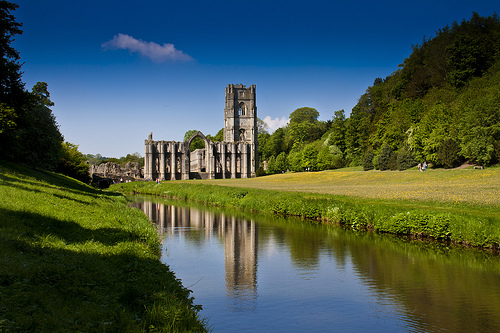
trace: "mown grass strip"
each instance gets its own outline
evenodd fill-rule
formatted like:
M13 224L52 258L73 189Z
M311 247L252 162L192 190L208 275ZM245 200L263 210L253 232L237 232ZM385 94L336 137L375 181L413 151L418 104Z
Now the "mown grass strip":
M293 185L285 186L291 175L284 175L251 179L163 182L159 184L152 182L137 182L113 185L112 189L126 193L137 193L164 196L177 199L194 201L210 205L258 212L297 216L339 223L355 229L371 229L377 232L426 237L449 241L460 244L497 249L500 245L500 208L497 204L485 203L464 200L458 201L421 197L415 199L395 198L391 195L387 196L374 196L369 193L353 195L337 195L322 191L323 186L314 191L318 175L305 174L293 174ZM384 180L380 179L380 173L372 173L374 179L379 180L370 182L369 173L350 172L343 170L341 176L344 180L344 186L364 188L366 183L371 183L372 193L384 193L383 187L406 182L416 182L410 178L421 177L418 171L416 175L408 175L411 171L393 174ZM442 176L436 176L437 186L459 193L461 189L459 185L454 184ZM488 195L497 190L498 185L486 184L483 189ZM267 189L272 182L278 184L280 190L271 190ZM457 174L447 170L450 178L457 178ZM323 177L323 182L329 182L323 173L315 173ZM499 176L500 172L496 171L495 176ZM458 179L463 174L459 172ZM375 187L374 182L379 182Z
M207 331L206 322L198 317L199 306L195 305L189 291L159 259L160 241L155 228L141 211L127 207L127 202L121 194L96 190L84 184L58 174L28 169L21 166L0 161L0 331L40 331L55 332L88 331L138 332L151 331L176 332L194 331L199 332Z

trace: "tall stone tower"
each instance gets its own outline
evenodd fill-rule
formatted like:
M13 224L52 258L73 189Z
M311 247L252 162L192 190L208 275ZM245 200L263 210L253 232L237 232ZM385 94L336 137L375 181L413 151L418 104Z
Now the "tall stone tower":
M238 85L229 84L225 90L225 105L224 142L234 142L251 143L249 144L257 143L257 118L256 95L255 85L251 85L248 89L245 85L237 84Z
M151 133L145 142L144 173L144 178L149 179L171 180L200 178L205 179L244 178L255 177L259 166L258 155L258 136L256 98L255 84L248 88L240 84L236 85L230 84L225 88L224 131L224 140L220 142L213 142L205 137L202 132L197 132L187 140L182 142L168 141L154 141ZM191 143L196 138L201 138L205 144L205 148L201 151L190 152Z
M251 156L251 163L252 176L255 176L255 172L258 168L258 140L257 117L256 94L256 88L254 84L247 88L241 84L228 84L225 90L224 134L224 142L231 143L241 143L250 145L251 151L247 153Z

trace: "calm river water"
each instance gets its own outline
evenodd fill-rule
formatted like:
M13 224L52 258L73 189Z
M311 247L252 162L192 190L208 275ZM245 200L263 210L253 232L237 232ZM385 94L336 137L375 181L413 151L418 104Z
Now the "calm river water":
M207 317L214 332L493 332L500 332L500 256L484 252L364 232L358 233L338 227L309 223L298 220L256 215L247 215L191 206L174 206L165 201L135 201L135 205L143 210L157 226L163 237L162 261L170 267L187 288L192 289L196 304L204 306L200 316Z

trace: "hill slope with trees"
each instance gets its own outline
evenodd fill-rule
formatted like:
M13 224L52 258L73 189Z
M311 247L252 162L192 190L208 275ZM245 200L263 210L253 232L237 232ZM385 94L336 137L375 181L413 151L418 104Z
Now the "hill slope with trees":
M311 118L294 117L300 121L292 121L292 112L289 125L270 134L261 132L259 139L262 160L268 160L268 173L274 173L289 169L295 171L332 169L348 165L363 165L364 169L403 170L425 160L439 167L452 168L467 160L480 165L491 165L499 162L500 154L500 22L497 15L482 17L473 12L471 19L439 29L434 37L428 39L424 38L422 44L413 46L413 51L393 73L384 79L376 78L359 100L347 119L343 110L335 111L332 121L321 122Z

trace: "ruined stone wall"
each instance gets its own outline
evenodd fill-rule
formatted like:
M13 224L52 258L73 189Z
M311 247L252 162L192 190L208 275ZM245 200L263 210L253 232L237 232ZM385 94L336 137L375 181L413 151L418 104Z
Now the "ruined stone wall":
M202 178L206 179L225 178L244 178L255 177L259 165L258 158L256 89L254 84L248 88L240 84L235 85L230 84L225 88L226 98L224 113L224 142L213 142L207 139L204 134L199 131L183 142L167 141L154 141L151 133L145 141L145 155L144 178L152 180L170 180ZM191 142L198 137L204 141L205 148L190 152Z
M117 163L110 162L106 162L99 165L90 165L89 171L92 177L97 176L101 178L108 178L113 180L116 182L123 182L135 180L143 178L143 171L139 167L139 163L135 162L127 162L123 168Z

